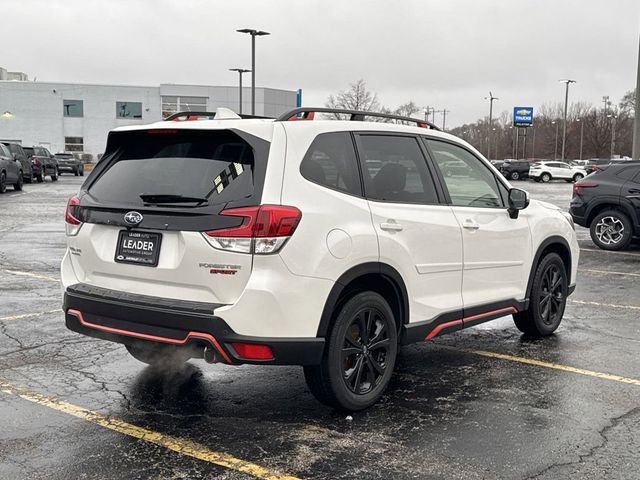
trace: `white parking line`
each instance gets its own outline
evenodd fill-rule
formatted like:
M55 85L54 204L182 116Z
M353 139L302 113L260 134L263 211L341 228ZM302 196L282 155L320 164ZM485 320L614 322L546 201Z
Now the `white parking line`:
M614 251L610 251L598 249L584 248L580 248L581 251L592 252L598 252L608 254L625 255L627 256L640 257L640 253L626 252Z
M588 301L575 300L571 298L567 300L571 303L583 305L589 305L601 307L607 307L627 309L636 310L640 310L640 306L628 305L623 305L603 303Z
M603 270L591 269L580 269L579 267L578 272L583 272L601 274L620 275L625 276L640 277L640 274L637 273L621 272Z
M0 271L14 275L23 276L40 279L55 282L61 281L57 278L44 275L21 271L14 270L10 270L2 269L4 270L0 270Z

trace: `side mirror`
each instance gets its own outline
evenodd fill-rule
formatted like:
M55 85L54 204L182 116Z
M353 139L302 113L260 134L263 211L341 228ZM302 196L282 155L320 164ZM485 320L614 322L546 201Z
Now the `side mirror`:
M524 209L528 207L530 201L528 192L518 188L513 188L509 190L508 199L509 206L508 210L510 217L514 219L518 218L519 211Z

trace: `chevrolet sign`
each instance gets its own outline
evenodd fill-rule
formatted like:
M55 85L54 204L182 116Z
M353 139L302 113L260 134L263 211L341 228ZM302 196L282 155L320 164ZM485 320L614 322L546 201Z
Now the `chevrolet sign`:
M513 125L517 127L530 127L533 123L533 107L514 107L513 118Z

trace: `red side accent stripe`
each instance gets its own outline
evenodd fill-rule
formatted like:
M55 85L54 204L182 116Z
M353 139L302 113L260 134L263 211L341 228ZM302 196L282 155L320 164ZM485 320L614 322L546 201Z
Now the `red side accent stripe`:
M68 309L67 313L76 316L79 320L81 324L87 327L112 333L139 338L146 340L168 343L179 345L183 345L191 338L200 338L209 341L217 350L227 363L231 364L232 362L215 338L209 334L198 332L189 332L185 338L181 340L178 340L164 337L145 334L94 324L85 320L81 311L73 309Z
M430 340L436 336L444 329L448 327L460 324L464 324L464 322L470 321L485 317L502 313L516 313L519 311L514 307L507 307L501 309L495 310L474 315L460 319L447 322L437 325L425 338L425 340Z
M445 328L463 323L463 319L460 319L456 320L444 323L438 325L427 335L426 340L430 340L434 337L442 330Z

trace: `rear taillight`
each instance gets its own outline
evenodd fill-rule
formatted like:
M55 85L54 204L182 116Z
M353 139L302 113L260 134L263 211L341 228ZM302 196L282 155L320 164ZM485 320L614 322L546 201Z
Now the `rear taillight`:
M223 210L220 215L241 217L245 218L240 226L204 232L205 237L213 247L222 250L244 253L269 254L278 252L293 233L300 221L302 214L299 209L290 206L268 205L237 208Z
M573 194L576 195L581 195L584 193L584 189L587 188L591 188L596 187L599 185L597 183L591 182L585 182L581 183L575 183L573 186Z
M77 196L73 196L69 198L65 214L65 224L66 232L67 236L73 236L77 235L82 225L82 221L79 220L80 214L80 201Z

